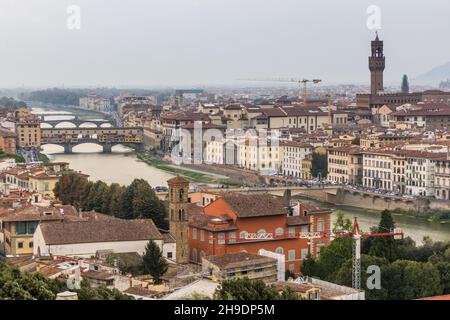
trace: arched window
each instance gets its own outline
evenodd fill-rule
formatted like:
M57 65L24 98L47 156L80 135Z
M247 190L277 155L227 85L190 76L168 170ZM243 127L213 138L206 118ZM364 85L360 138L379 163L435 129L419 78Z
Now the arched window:
M182 187L179 191L179 199L181 203L183 200L184 193L184 189Z
M260 229L257 233L259 234L257 235L262 235L267 233L265 229Z
M245 239L247 237L248 233L247 231L241 231L239 235L240 239Z
M284 254L284 251L282 247L279 247L274 251L278 254Z
M179 218L178 216L179 220L179 221L183 221L183 212L182 211L184 210L180 209L178 215L179 213Z
M278 236L282 236L284 233L284 229L280 227L280 228L275 229L275 235Z

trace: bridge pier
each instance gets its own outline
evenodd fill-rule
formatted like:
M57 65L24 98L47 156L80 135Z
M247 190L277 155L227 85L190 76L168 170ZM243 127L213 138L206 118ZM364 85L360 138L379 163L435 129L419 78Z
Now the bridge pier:
M72 145L68 143L64 145L64 152L65 154L69 154L73 153L72 149Z
M112 148L111 144L104 144L103 147L103 153L112 153Z

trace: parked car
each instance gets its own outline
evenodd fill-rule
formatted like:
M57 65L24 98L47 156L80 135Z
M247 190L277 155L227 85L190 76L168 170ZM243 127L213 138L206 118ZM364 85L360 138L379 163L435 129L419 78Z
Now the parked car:
M162 186L157 186L154 188L155 192L166 192L168 191L168 187Z

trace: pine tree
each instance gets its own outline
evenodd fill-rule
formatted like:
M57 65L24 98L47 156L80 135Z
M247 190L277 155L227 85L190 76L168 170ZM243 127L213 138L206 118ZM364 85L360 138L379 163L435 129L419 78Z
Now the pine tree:
M152 276L154 284L161 284L161 276L167 271L168 267L167 263L162 256L162 253L160 249L152 239L147 244L145 253L143 256L143 266L144 274L149 274Z
M369 254L372 255L388 259L390 261L394 261L397 256L397 245L393 236L387 237L378 237L373 239L371 246L369 250ZM392 232L395 228L395 223L389 210L384 210L381 214L380 222L378 228L378 233L383 233Z

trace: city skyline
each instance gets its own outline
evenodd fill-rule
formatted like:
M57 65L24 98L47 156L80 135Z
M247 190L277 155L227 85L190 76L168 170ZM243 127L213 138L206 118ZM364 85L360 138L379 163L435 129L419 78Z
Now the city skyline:
M367 67L368 43L375 38L375 30L368 30L366 23L368 18L367 7L377 5L381 10L381 23L380 38L385 41L386 66L385 77L386 85L400 85L403 74L409 74L412 86L417 76L449 61L447 44L439 39L435 30L449 29L450 23L444 18L448 4L433 0L425 4L415 1L399 1L395 3L345 0L346 6L324 0L310 3L287 0L280 2L269 1L263 4L250 0L243 4L236 1L154 1L134 7L133 2L106 1L59 1L45 0L38 5L6 0L0 4L0 26L9 33L3 33L2 40L8 50L2 51L0 87L70 87L81 86L152 87L202 85L207 86L222 85L253 86L236 79L245 78L292 77L317 77L324 79L323 85L344 84L369 84L369 71ZM70 30L67 26L67 9L71 4L80 7L80 29Z

